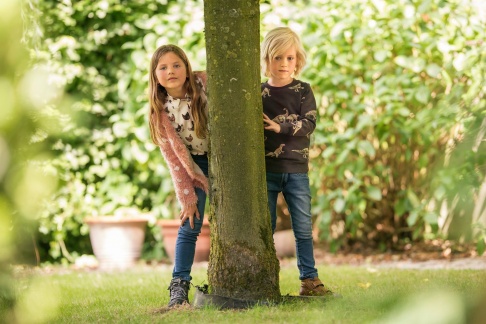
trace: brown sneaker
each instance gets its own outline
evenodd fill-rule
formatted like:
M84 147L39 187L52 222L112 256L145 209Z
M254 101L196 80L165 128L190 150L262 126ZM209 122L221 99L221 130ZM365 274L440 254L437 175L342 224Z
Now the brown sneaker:
M318 277L314 277L316 278L308 278L301 281L300 296L318 296L333 295L332 291L326 288L325 288L324 284L320 281Z

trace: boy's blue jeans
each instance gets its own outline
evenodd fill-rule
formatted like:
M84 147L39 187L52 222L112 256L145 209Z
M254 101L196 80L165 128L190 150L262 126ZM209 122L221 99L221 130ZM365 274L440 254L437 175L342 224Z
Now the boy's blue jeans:
M194 259L196 244L197 239L200 233L204 217L204 212L206 200L206 194L201 188L195 188L195 191L198 198L197 207L200 217L199 221L195 216L194 219L194 229L191 228L189 220L187 220L179 229L176 242L174 266L172 277L189 281L193 278L190 275ZM201 169L206 176L208 176L208 159L207 155L192 155L192 157L195 162Z
M315 267L315 261L313 251L312 222L311 209L311 198L309 180L307 173L275 173L267 172L266 174L268 201L271 216L272 226L272 230L275 232L277 215L276 212L278 192L282 192L288 207L291 218L291 222L296 242L297 265L300 273L299 280L318 277L318 273Z

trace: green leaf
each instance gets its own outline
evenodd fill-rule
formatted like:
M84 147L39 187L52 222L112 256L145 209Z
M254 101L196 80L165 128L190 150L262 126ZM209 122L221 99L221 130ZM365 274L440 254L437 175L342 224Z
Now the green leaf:
M429 224L435 225L438 224L438 218L437 214L431 212L427 212L424 216L424 221L425 221Z
M442 68L438 65L434 63L430 64L429 63L426 67L426 73L431 77L436 78L440 75Z
M396 64L404 68L409 68L410 66L408 59L406 56L397 56L394 60L395 64Z
M338 213L339 213L343 212L346 203L344 199L342 198L337 198L334 204L334 210Z
M347 57L345 54L341 54L336 56L335 60L339 65L344 66L348 66L349 64Z
M446 190L444 186L439 186L434 192L434 197L438 200L442 200L446 193Z
M373 200L378 201L380 201L382 198L381 190L378 188L374 186L368 186L366 189L368 197Z
M454 68L458 71L463 71L466 63L466 56L462 53L458 53L460 54L457 54L453 61L453 64Z
M420 202L418 198L415 193L411 190L408 190L407 193L407 197L409 201L414 208L418 208L420 206Z
M417 211L411 211L407 219L407 222L408 226L412 227L416 222L418 218L418 214Z
M429 100L430 94L430 92L428 88L424 86L421 86L415 93L415 99L420 102L424 104L427 104Z
M323 158L327 159L335 153L335 148L331 146L329 147L328 147L323 151L321 155L322 155Z
M363 140L358 142L358 150L362 151L363 152L367 155L371 157L374 157L376 152L373 146L369 141Z
M477 243L476 245L476 249L479 256L482 256L484 253L486 249L486 244L484 239L482 238L480 238Z
M407 200L405 199L401 199L397 201L394 207L395 212L398 216L402 216L408 209L407 208Z
M397 112L400 116L407 117L410 115L410 111L409 109L405 107L402 107L398 109Z
M383 62L387 59L389 55L389 51L385 50L380 50L376 52L375 52L373 57L374 57L375 60L379 62Z

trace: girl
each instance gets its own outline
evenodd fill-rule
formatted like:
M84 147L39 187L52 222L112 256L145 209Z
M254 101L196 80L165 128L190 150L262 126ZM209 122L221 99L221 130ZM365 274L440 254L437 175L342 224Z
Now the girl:
M181 222L176 243L174 267L171 282L169 287L170 295L169 307L189 302L188 295L191 278L190 273L194 259L195 245L203 222L204 210L208 188L208 127L207 100L205 92L205 73L194 73L186 55L180 48L174 45L165 45L158 48L153 55L150 68L149 95L150 108L149 117L150 133L153 142L160 147L162 153L168 165L178 200L181 206L180 218Z
M270 79L261 85L264 116L267 192L273 232L276 226L276 208L278 193L282 192L287 203L291 218L292 226L296 242L297 260L301 283L300 295L309 296L321 296L331 293L318 278L313 251L311 200L308 171L310 136L316 127L316 102L311 88L309 84L293 78L300 73L306 62L306 55L299 38L290 28L282 27L270 31L266 36L261 46L261 60L262 72Z

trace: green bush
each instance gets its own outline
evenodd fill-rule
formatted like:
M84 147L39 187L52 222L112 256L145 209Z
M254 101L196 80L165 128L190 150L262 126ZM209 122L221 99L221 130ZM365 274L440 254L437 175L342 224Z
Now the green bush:
M443 202L459 193L469 197L468 206L474 205L473 198L485 176L485 148L474 151L469 147L467 158L455 146L472 135L470 131L476 129L473 124L483 122L485 105L484 97L486 52L484 18L466 1L355 1L344 2L334 1L319 1L321 16L311 15L311 8L301 10L304 40L308 47L312 59L304 77L314 85L320 101L320 119L315 135L312 176L316 188L314 212L320 215L323 232L336 249L339 245L359 242L384 249L400 247L409 242L441 234L444 221L439 212ZM444 168L452 158L461 158L460 169Z
M203 25L192 20L190 15L184 14L184 10L191 10L195 16L202 17L202 6L191 9L196 3L181 1L132 1L104 0L67 2L38 1L31 13L32 31L43 31L31 34L32 58L37 66L46 68L51 72L53 80L59 84L71 98L71 103L62 107L52 107L45 112L51 114L59 129L58 136L48 138L57 157L44 167L58 175L62 182L60 190L47 203L39 218L40 243L55 261L65 257L71 261L77 255L90 252L87 225L82 222L86 216L110 215L118 208L128 206L153 211L157 217L173 217L178 208L168 171L158 150L149 137L147 120L148 106L146 92L148 81L148 68L151 55L159 44L174 43L191 50L190 58L195 68L201 67L197 49L204 49ZM148 235L147 250L154 246L153 236ZM153 235L158 236L157 228L152 228Z
M451 205L457 194L471 206L485 173L484 141L477 147L471 144L479 136L484 114L485 43L484 20L472 1L352 0L346 2L333 0L293 1L270 0L261 2L261 36L274 27L286 24L301 34L310 59L302 77L314 87L320 114L311 152L311 177L313 193L313 211L318 217L322 236L336 249L356 242L385 249L443 234L447 222L438 212L445 203L451 215L460 214L465 204ZM49 200L39 216L39 240L42 251L49 251L50 260L68 259L90 251L84 217L111 213L117 208L127 206L154 211L157 217L173 217L178 208L168 171L160 154L149 138L146 116L148 110L146 94L150 56L159 44L174 43L185 49L195 69L205 69L203 1L126 1L116 0L61 2L38 0L29 11L31 53L36 66L50 71L52 81L70 96L69 102L45 108L44 113L50 116L56 135L44 136L40 140L49 142L57 158L42 166L62 179L61 189ZM146 257L153 257L160 250L159 233L152 223L146 244Z

